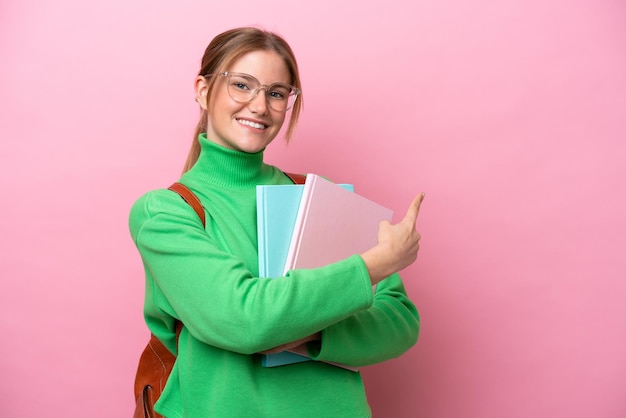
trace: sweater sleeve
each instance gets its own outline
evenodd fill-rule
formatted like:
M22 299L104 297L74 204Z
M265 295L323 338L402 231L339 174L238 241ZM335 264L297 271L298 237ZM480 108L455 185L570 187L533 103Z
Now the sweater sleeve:
M171 329L159 327L170 318L179 319L196 339L216 347L245 354L256 353L309 335L338 323L372 305L373 297L368 275L363 269L361 257L357 256L317 269L292 271L285 277L271 279L254 277L240 258L221 249L217 242L219 230L211 230L211 220L207 218L207 232L203 229L192 209L171 191L161 190L147 193L135 203L131 210L129 223L131 234L141 255L146 273L146 291L145 314L148 325L157 336L172 340Z
M309 344L309 354L316 360L341 363L351 366L364 366L380 362L400 356L417 342L420 326L420 320L418 312L413 303L409 300L400 277L397 273L378 283L373 305L368 309L357 312L349 317L326 328L322 333L322 344Z

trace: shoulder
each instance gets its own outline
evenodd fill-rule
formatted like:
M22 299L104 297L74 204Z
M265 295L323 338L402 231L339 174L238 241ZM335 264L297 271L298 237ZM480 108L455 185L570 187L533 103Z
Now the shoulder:
M134 213L141 212L157 212L165 209L169 209L173 206L178 206L179 204L184 202L176 193L166 189L157 189L149 191L138 198L131 207L131 217Z
M147 192L136 200L131 207L129 217L129 225L132 235L136 236L137 232L148 222L158 222L162 220L172 221L177 220L182 223L191 222L192 224L199 223L197 216L191 207L176 193L167 189L158 189Z

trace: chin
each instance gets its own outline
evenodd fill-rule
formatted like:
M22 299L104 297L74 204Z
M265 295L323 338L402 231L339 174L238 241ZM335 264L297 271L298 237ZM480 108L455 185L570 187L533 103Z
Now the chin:
M243 143L237 144L237 149L243 152L248 153L256 153L264 150L271 141L264 141L261 143L258 141L252 141L248 143Z
M249 146L240 146L235 149L239 150L241 152L253 154L253 153L257 153L264 150L266 147L266 145L261 146L255 145L251 145Z

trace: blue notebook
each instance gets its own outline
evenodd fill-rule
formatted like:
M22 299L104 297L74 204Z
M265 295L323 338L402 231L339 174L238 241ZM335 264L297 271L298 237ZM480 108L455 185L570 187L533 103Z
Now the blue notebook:
M257 221L259 277L282 277L291 239L297 216L301 197L304 189L304 185L262 185L257 187ZM266 367L272 367L300 362L309 361L308 357L285 351L280 353L262 356L262 365ZM340 185L350 191L354 190L353 185L344 184Z

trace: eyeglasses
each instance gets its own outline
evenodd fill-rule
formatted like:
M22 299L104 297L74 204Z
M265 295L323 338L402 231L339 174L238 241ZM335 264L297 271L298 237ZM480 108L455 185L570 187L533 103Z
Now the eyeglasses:
M285 112L292 108L299 94L301 94L301 90L288 84L276 83L269 85L261 85L259 81L254 77L245 73L227 72L223 72L216 75L227 78L227 89L230 97L237 102L242 103L250 103L257 95L260 90L265 90L266 102L271 109L280 112ZM213 74L206 74L207 78Z

